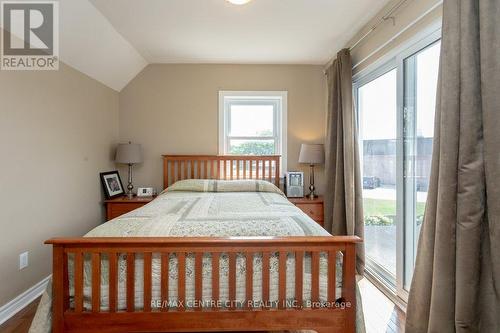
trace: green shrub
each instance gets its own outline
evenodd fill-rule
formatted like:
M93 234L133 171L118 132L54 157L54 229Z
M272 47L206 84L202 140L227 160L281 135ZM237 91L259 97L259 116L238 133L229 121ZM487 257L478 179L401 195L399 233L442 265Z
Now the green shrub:
M418 217L417 215L416 222L418 226L422 224L424 216L423 215L419 215Z
M387 216L381 215L373 215L371 216L365 216L364 220L365 224L365 225L378 226L386 226L393 225L393 219Z

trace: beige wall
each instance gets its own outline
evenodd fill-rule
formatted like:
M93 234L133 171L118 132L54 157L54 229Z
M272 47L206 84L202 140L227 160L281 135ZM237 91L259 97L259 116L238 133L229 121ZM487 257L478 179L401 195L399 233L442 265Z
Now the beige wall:
M59 71L0 71L0 153L2 157L0 167L0 282L0 306L4 304L35 284L51 273L51 247L42 244L45 239L56 236L80 236L99 224L103 218L99 172L113 169L115 164L111 162L112 145L118 140L118 93L61 63ZM29 266L19 272L18 265L19 253L29 250Z
M407 2L393 13L394 21L390 19L383 23L352 50L352 56L354 68L354 74L358 73L391 52L407 43L420 32L432 26L440 26L442 15L442 7L441 0L413 0ZM348 47L352 45L364 35L392 8L401 0L394 0L389 3L347 43Z
M191 154L218 154L218 90L259 90L288 91L288 170L300 169L308 172L307 167L297 165L299 151L301 142L312 142L323 143L325 134L326 86L322 66L292 65L184 65L148 65L120 94L120 140L124 142L129 140L143 144L145 159L143 164L134 168L134 186L156 186L159 190L162 186L162 166L161 155L166 153ZM323 168L319 168L317 182L319 193L324 193ZM122 178L126 178L126 171L122 169Z

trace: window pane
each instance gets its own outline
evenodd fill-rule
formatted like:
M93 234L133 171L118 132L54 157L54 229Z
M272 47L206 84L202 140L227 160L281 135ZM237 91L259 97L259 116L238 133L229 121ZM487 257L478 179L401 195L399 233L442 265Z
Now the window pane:
M271 155L276 153L275 146L275 140L247 140L229 139L229 153L235 155Z
M405 134L404 155L405 173L405 223L406 227L405 246L405 272L404 285L405 289L409 289L413 272L419 234L423 218L428 189L432 155L432 149L434 130L434 120L440 52L440 41L404 60L405 84L404 97L405 117L404 128Z
M232 104L230 106L230 113L229 136L273 136L274 132L274 104L264 105L254 105Z
M369 268L386 281L394 285L396 276L396 151L397 125L397 81L396 68L360 87L358 91L358 108L361 122L360 131L363 185L363 200L364 210L366 255L368 259Z

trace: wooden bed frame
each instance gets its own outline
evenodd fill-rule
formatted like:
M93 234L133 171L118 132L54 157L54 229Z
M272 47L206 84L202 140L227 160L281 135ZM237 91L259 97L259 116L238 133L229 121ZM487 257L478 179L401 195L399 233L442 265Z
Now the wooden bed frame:
M356 236L329 236L325 237L241 237L219 238L201 237L115 238L111 237L91 238L55 238L45 242L53 246L53 303L52 310L53 332L201 332L290 330L309 329L321 333L345 332L354 333L356 312L355 271L355 243L362 241ZM229 261L229 272L228 287L230 300L236 300L236 254L242 254L246 259L245 295L247 302L253 293L253 260L248 260L261 253L263 260L262 272L269 272L272 253L278 253L279 293L277 307L253 307L246 303L241 307L236 307L232 304L225 308L213 307L186 307L182 305L176 308L152 306L152 254L159 255L161 264L160 275L162 302L167 300L168 288L169 255L175 254L178 261L178 299L186 301L186 258L188 254L194 255L195 299L201 301L202 289L202 259L204 254L212 254L212 272L219 272L221 254L227 254ZM279 183L279 156L171 156L164 156L164 182L166 187L176 180L189 178L236 179L267 179ZM126 311L119 311L117 307L118 275L118 254L126 254ZM291 254L295 257L295 304L285 306L286 294L286 257ZM143 268L144 308L138 309L134 305L135 282L135 258L139 255L144 262ZM319 307L320 273L320 254L326 254L328 265L327 295L330 307ZM109 260L109 309L103 312L100 307L101 291L101 259ZM302 307L302 298L304 275L303 263L306 255L311 256L311 307ZM84 308L83 295L85 261L91 266L91 308ZM339 251L343 253L342 268L343 278L341 299L335 293L336 255ZM74 268L74 297L71 303L69 294L68 255L72 256ZM270 300L270 274L262 274L262 298L264 302ZM211 282L213 302L219 300L220 290L220 274L214 274ZM228 166L240 165L235 169Z

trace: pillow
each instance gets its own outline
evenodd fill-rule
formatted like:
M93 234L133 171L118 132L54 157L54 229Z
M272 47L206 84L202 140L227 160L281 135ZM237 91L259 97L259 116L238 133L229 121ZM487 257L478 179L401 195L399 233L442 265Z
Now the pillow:
M263 180L219 180L197 179L188 179L176 182L168 188L167 187L166 192L180 191L201 192L269 192L284 195L280 189L270 182Z

